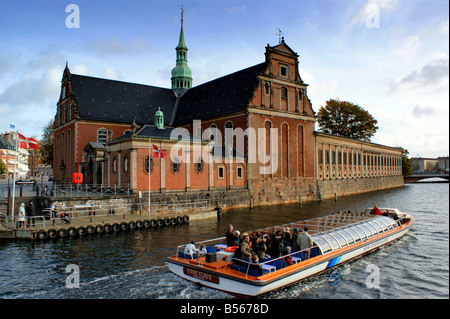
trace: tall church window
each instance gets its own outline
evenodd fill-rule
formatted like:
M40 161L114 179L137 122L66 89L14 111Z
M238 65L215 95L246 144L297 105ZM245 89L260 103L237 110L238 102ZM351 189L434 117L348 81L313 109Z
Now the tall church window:
M175 158L172 163L172 169L173 173L177 174L179 170L180 166L179 160L176 158Z
M99 129L97 133L97 142L103 143L107 142L107 130L105 129Z
M144 164L144 168L147 173L148 173L153 170L153 161L148 155L145 159Z
M265 94L268 95L270 94L270 85L266 82L264 86L265 90Z
M237 170L237 178L242 178L243 176L243 171L242 167L238 167Z
M125 157L123 163L123 170L126 175L128 172L128 159L129 158Z
M223 166L219 166L218 169L218 179L224 179L224 168Z
M68 173L70 176L71 170L71 130L68 130L67 135L67 165Z
M217 133L217 126L214 124L213 123L210 127L210 140L213 141L215 140L215 137Z
M201 158L199 157L197 160L195 166L196 164L196 169L198 174L201 174L203 169L203 162Z
M288 91L286 87L282 87L281 90L281 97L287 99L288 97Z

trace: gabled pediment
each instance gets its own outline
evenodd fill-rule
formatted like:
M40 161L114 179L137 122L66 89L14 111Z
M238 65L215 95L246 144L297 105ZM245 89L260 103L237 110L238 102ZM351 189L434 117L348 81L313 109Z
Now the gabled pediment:
M289 47L284 41L284 39L283 39L280 44L270 48L274 51L278 51L292 55L298 57L298 54Z

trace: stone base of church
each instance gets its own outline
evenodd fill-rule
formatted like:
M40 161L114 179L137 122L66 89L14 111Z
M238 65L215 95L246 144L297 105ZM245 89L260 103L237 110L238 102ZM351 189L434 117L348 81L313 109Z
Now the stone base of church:
M341 196L351 195L405 186L404 181L402 176L392 176L388 177L376 177L352 179L330 180L317 181L313 178L299 179L289 178L250 180L250 191L251 201L254 206L276 205L280 204L297 203L302 203L310 201L317 201L325 199L330 199Z

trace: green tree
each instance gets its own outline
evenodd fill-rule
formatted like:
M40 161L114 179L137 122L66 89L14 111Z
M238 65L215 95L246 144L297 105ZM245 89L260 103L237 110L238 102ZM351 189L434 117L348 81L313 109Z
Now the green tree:
M4 160L0 160L0 176L4 174L6 174L7 170L6 164L2 161Z
M402 151L401 157L402 163L402 174L404 178L408 177L412 175L412 164L409 159L409 151L401 147L397 147Z
M53 154L54 132L54 121L52 120L44 127L41 141L39 143L39 152L41 156L43 164L50 165L52 166L53 162Z
M322 106L319 110L317 119L321 132L360 140L369 142L371 138L376 132L378 130L377 121L372 115L361 107L353 103L336 99L329 99L326 103L325 107Z

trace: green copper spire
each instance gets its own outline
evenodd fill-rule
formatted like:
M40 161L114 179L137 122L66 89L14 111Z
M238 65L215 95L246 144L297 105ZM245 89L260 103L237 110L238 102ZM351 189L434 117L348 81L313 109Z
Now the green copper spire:
M185 43L183 27L183 17L184 11L182 7L181 22L181 29L180 33L179 42L176 48L176 66L172 70L172 78L171 76L173 90L179 90L180 95L185 90L191 89L192 85L192 73L191 69L187 66L187 53L188 49Z
M156 111L155 116L155 126L159 129L164 129L164 115L160 108L161 107L158 107L158 111Z

